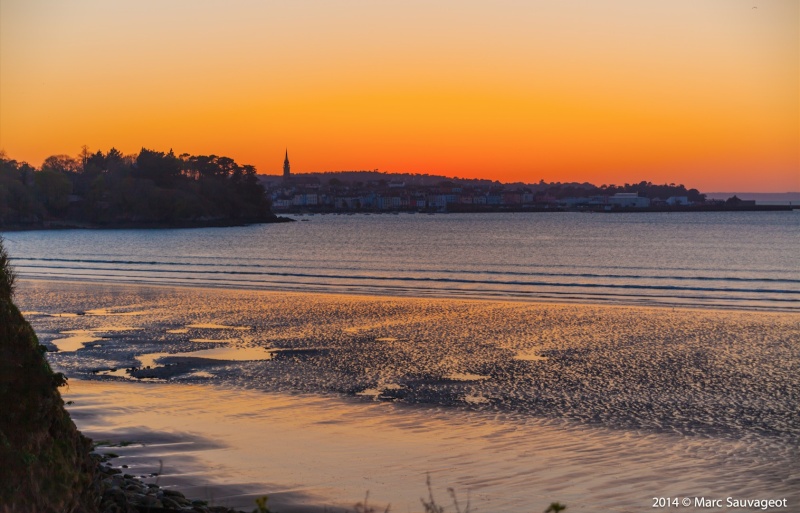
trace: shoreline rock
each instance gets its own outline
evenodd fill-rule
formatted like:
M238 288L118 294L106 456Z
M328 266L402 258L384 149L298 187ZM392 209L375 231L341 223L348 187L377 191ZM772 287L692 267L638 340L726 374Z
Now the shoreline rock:
M121 470L110 465L108 456L94 452L90 455L96 463L96 488L99 499L99 513L150 513L173 512L196 513L244 513L239 510L232 509L222 506L210 505L204 501L188 499L182 492L161 487L157 484L142 482L140 478L125 473Z

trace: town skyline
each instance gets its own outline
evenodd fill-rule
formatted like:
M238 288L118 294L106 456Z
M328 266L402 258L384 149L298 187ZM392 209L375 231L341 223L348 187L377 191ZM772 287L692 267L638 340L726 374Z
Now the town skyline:
M51 154L75 154L82 145L105 151L112 146L127 154L146 148L170 148L193 154L222 154L255 165L261 174L280 174L280 156L289 147L295 172L347 169L368 169L465 177L488 177L505 182L547 181L624 183L639 180L689 182L704 190L792 191L800 189L800 135L797 91L800 87L799 3L789 0L759 0L757 7L742 0L639 2L628 0L506 3L442 3L434 7L421 2L369 4L348 0L325 6L306 2L276 3L115 2L85 0L55 5L40 1L0 0L0 147L11 157L38 165Z
M283 213L305 213L410 212L513 212L600 211L653 212L749 210L772 210L789 209L799 192L775 193L743 193L749 198L740 198L736 194L713 191L707 194L683 184L669 183L657 184L644 180L635 183L597 185L587 182L570 182L504 183L490 179L449 177L439 175L383 172L376 170L319 172L292 174L287 148L284 158L282 175L260 175L260 180L274 212ZM753 197L770 202L760 206Z
M316 177L329 176L336 179L336 175L381 175L387 177L416 177L429 179L492 183L504 185L521 185L528 186L545 184L556 185L589 185L600 188L633 185L644 183L651 184L689 186L705 193L715 194L734 193L749 193L762 195L766 197L770 195L789 195L800 194L800 183L796 190L765 191L753 189L739 189L729 188L705 189L694 187L694 183L666 179L660 182L651 180L646 176L638 176L624 182L600 181L554 180L547 181L543 177L511 181L487 176L467 176L449 175L431 172L391 171L375 168L367 169L291 170L292 166L289 161L288 148L285 148L283 161L280 171L263 173L255 166L245 164L254 169L256 176L268 182L272 179L295 177ZM31 170L39 170L55 166L62 171L75 171L80 169L82 158L98 155L102 157L104 153L102 149L94 151L85 145L78 155L58 154L49 154L38 166L24 159L17 159L0 147L0 156L4 160L22 166L29 166ZM114 154L132 164L137 158L138 152L124 153L113 146L104 154ZM167 152L179 159L190 158L190 153L179 153L170 148ZM207 153L209 158L227 158L212 151ZM140 151L153 151L147 148L142 147Z

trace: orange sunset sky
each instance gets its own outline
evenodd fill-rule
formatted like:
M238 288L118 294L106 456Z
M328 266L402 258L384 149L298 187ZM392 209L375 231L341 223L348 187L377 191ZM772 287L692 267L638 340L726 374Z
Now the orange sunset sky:
M517 181L589 181L598 185L642 181L682 183L706 191L800 191L800 3L796 0L561 0L536 1L298 0L158 0L0 0L0 147L12 158L38 165L50 154L77 154L82 147L135 153L142 147L179 153L227 155L266 174L280 174L285 147L289 149L293 172L371 169Z

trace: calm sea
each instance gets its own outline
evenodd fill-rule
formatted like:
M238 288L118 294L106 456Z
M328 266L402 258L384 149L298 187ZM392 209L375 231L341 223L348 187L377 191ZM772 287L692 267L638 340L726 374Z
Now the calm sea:
M5 241L19 275L28 278L150 283L362 294L684 306L800 311L800 211L787 212L594 214L581 213L477 214L322 215L296 216L300 222L242 227L197 229L36 231L8 233Z

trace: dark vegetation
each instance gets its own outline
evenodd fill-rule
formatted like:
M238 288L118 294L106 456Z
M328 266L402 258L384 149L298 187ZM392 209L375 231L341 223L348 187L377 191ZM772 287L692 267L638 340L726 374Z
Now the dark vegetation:
M67 384L63 374L53 372L44 357L45 347L40 345L34 332L13 303L14 276L9 265L7 254L0 238L0 406L0 511L16 512L35 511L39 512L96 511L94 477L96 464L90 455L90 441L81 435L65 410L58 388Z
M77 159L66 155L55 155L47 158L39 170L24 162L16 162L0 152L0 228L23 228L89 226L107 227L128 226L183 226L226 225L276 221L253 166L239 164L227 157L164 153L143 148L138 155L125 155L113 148L106 153L99 151L91 153L85 148Z
M705 203L706 195L701 193L696 189L687 189L683 184L655 184L651 182L643 181L635 184L613 185L606 185L596 186L588 183L580 184L541 183L537 186L544 194L559 199L570 197L611 196L620 193L636 193L640 196L655 199L666 199L670 197L686 196L691 203Z
M335 191L345 189L368 189L378 191L389 188L390 182L404 182L408 189L419 188L447 192L456 187L466 191L477 190L497 192L525 191L533 193L537 196L544 196L560 199L572 197L611 196L618 193L636 193L640 196L654 199L685 196L693 203L704 203L707 196L694 188L689 189L685 185L672 183L657 184L647 181L617 185L609 185L605 184L598 186L588 182L546 182L542 180L535 183L503 183L486 179L458 178L451 178L439 175L400 173L389 173L374 171L339 171L308 173L293 175L296 179L318 183L324 190Z

